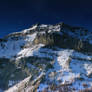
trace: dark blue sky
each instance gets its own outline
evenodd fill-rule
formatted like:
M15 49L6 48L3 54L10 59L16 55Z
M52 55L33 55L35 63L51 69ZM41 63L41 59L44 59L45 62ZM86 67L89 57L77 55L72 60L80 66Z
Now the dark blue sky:
M37 23L38 22L46 24L54 24L62 21L68 24L76 26L81 26L85 27L90 30L92 29L92 0L0 0L0 37L2 37L9 33L17 31L20 31L26 28L28 28L33 24Z

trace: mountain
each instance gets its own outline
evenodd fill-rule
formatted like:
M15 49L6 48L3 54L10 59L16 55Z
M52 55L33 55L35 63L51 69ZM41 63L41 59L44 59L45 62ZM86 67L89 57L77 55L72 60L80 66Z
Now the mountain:
M8 35L1 39L0 40L0 91L3 92L54 92L92 92L92 32L91 32L86 29L82 27L74 27L66 24L62 22L54 25L34 24L31 28L23 30L24 31L12 33Z

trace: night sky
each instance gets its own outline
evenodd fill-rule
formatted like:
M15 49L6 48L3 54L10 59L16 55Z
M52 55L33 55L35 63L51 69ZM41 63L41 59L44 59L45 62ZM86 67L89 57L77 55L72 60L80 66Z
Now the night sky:
M0 0L0 38L4 36L9 33L14 32L20 31L24 29L29 28L31 25L40 22L38 23L49 24L53 24L61 22L63 22L70 25L77 26L82 26L90 30L92 29L92 0Z

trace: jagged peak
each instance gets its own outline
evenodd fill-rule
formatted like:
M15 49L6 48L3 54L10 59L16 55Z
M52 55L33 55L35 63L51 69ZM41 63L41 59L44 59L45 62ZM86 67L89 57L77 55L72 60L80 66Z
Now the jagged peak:
M11 33L6 36L2 39L0 39L2 40L0 41L9 39L13 38L20 37L18 38L24 37L28 35L30 35L34 33L44 33L44 35L47 31L49 33L54 32L58 32L59 34L59 31L61 35L61 33L65 33L74 37L74 36L77 37L82 38L83 36L83 39L87 37L84 36L87 36L91 34L91 32L90 32L86 29L82 27L77 27L71 26L67 24L63 23L65 22L61 22L53 25L47 24L43 24L37 23L33 25L29 28L21 31L19 32L17 32Z

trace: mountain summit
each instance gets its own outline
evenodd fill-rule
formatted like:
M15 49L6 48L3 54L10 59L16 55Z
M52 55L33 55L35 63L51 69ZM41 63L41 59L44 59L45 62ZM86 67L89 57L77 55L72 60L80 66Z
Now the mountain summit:
M12 33L8 35L1 39L0 40L0 86L1 92L52 92L85 92L92 91L92 32L91 32L86 29L82 27L75 27L62 23L57 23L59 24L52 25L36 24L31 27L31 28L23 30L24 31Z

